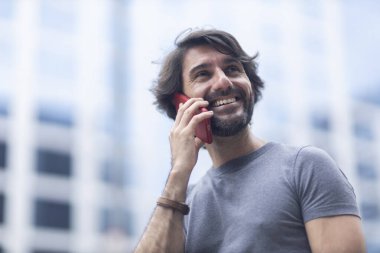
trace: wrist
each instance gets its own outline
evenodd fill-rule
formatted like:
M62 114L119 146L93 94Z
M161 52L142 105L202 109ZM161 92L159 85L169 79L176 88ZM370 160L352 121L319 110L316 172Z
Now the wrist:
M170 173L162 195L163 196L176 201L183 202L185 201L186 197L186 193L190 176L190 173L186 173L185 171L173 168Z
M185 203L172 200L165 197L159 197L157 201L157 205L165 208L169 208L179 212L184 215L186 215L188 214L190 210L188 205Z

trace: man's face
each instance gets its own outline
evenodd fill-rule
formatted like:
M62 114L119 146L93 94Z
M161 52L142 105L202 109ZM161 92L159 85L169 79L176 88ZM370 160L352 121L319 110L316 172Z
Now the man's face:
M251 119L253 110L253 93L250 81L245 72L243 66L238 60L231 56L219 52L211 47L206 45L191 48L187 51L184 57L182 79L183 77L183 90L186 95L190 97L198 97L203 98L210 103L208 109L213 111L214 115L211 119L211 123L213 134L217 136L230 136L234 135L246 127L249 123Z

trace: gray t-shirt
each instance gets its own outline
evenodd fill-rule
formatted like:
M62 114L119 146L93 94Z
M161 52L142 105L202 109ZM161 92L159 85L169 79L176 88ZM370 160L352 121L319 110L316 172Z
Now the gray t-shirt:
M245 156L230 161L218 168L211 168L201 180L193 187L189 188L187 201L190 207L190 214L185 216L186 248L186 253L246 253L250 252L263 253L269 252L274 253L311 253L306 233L304 223L316 218L337 215L354 215L359 216L355 195L353 189L342 172L326 152L311 146L299 148L276 143L268 143L258 150Z

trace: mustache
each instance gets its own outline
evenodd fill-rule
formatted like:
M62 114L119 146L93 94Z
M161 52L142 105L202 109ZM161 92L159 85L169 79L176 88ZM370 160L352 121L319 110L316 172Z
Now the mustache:
M211 102L219 98L220 97L226 96L230 96L232 95L239 98L240 99L245 99L246 97L246 95L243 90L237 87L229 87L229 88L225 90L221 90L215 91L206 95L203 100L208 100L206 101Z

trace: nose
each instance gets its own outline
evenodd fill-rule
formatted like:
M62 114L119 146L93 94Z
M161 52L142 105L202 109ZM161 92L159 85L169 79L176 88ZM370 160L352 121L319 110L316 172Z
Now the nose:
M212 88L213 91L224 90L230 89L232 87L232 83L230 79L226 75L222 69L217 69L215 73L214 79L215 79L213 83Z

